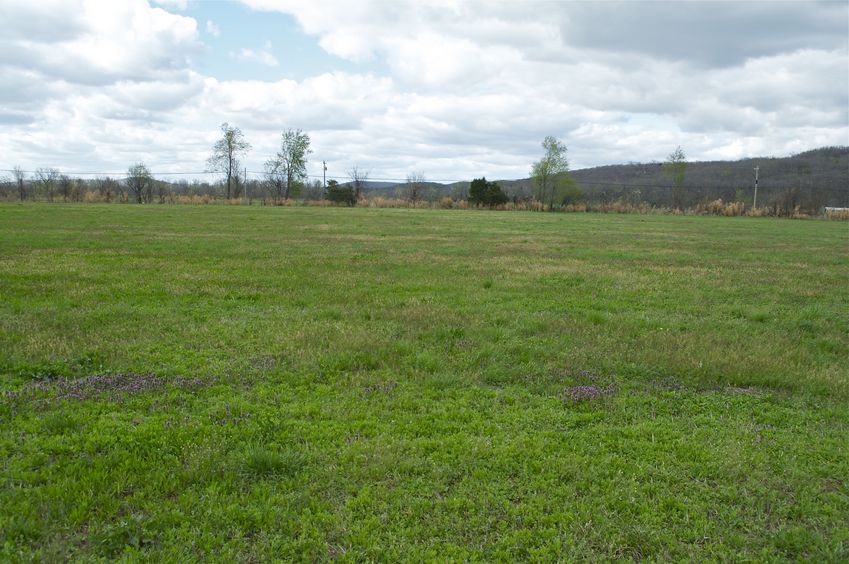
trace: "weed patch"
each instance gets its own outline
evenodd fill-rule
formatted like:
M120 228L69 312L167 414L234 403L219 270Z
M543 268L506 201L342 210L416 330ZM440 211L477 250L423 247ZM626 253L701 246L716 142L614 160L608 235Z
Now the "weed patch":
M19 390L5 391L4 395L7 399L16 400L39 396L54 400L85 401L95 399L103 399L113 401L143 393L165 390L166 386L184 390L192 390L208 385L208 382L197 378L167 377L150 374L126 373L112 373L100 375L94 375L73 379L62 378L56 380L31 383Z
M248 449L244 457L243 469L248 474L260 477L267 477L280 476L291 477L302 471L307 463L307 456L298 450L287 448L280 450L272 449L260 446L255 446Z
M613 395L616 390L615 385L611 384L603 388L592 385L586 385L567 387L564 393L564 397L568 400L574 402L579 402L593 400Z

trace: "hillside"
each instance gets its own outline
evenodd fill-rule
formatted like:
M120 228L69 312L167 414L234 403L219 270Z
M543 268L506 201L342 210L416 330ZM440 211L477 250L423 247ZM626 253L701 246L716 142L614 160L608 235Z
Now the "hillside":
M818 208L824 206L849 207L849 147L824 147L788 157L764 157L730 161L714 161L692 162L688 164L684 188L687 206L706 200L720 198L728 201L741 200L751 204L754 193L754 168L759 166L759 205L768 205L782 198L796 199L798 204L805 208ZM585 199L592 201L610 201L620 199L643 201L656 205L668 205L671 191L670 181L665 175L660 162L612 165L576 170L571 173L583 190ZM463 198L467 197L468 181L451 184L428 183L426 193L428 200L445 196ZM499 181L510 196L520 199L531 197L531 178ZM370 183L367 194L400 198L404 193L404 184Z

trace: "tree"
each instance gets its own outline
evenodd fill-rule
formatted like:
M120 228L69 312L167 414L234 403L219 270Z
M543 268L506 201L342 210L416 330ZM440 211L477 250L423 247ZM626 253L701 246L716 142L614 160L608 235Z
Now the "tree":
M327 183L327 199L332 202L337 203L343 203L349 206L354 206L357 200L354 187L351 185L340 185L336 180L332 179Z
M20 201L24 201L26 197L25 187L24 184L26 177L25 173L19 166L15 166L13 170L13 174L16 182L18 186L19 194Z
M68 176L63 174L59 176L58 180L60 193L61 193L65 202L67 202L71 194L73 187L73 180Z
M282 198L286 187L286 174L278 158L274 158L266 161L265 164L265 177L267 186L269 187L273 195L278 198Z
M407 175L405 191L407 199L413 202L423 199L425 177L422 172L414 172Z
M151 192L155 191L158 198L158 202L161 204L165 202L169 191L167 182L162 180L153 180L151 184L152 186Z
M307 177L306 167L307 163L307 155L311 153L309 136L301 130L288 129L282 133L281 148L274 158L266 162L266 177L272 186L276 188L279 195L288 200L301 185Z
M679 145L667 158L662 167L663 172L672 181L672 203L674 208L679 209L683 207L683 187L685 179L687 164L686 155Z
M311 182L305 183L303 193L302 191L302 196L305 200L318 201L325 199L325 193L326 191L321 180L316 179Z
M567 147L553 136L547 136L542 143L545 153L541 160L533 164L531 174L535 190L535 197L544 205L548 204L549 209L553 209L554 204L557 197L558 179L568 175L569 168L566 156Z
M483 178L473 180L470 185L469 190L469 201L474 204L479 205L494 206L501 205L507 202L508 198L501 187L497 182L490 182Z
M104 198L107 203L111 202L117 192L118 184L115 180L107 176L108 177L95 179L95 185L100 195Z
M363 171L355 164L348 172L349 177L351 180L351 184L353 188L355 201L360 201L363 197L363 191L369 175L369 171Z
M557 194L557 198L560 204L565 205L573 204L583 198L583 191L576 181L572 177L569 173L565 173L558 176L555 182Z
M231 196L231 187L240 167L238 158L251 149L251 145L245 140L241 130L237 127L232 127L225 121L220 127L223 136L213 145L213 154L208 160L208 171L213 172L219 172L226 175L226 196L229 200Z
M36 170L36 183L41 191L42 191L51 203L53 199L53 192L57 181L60 175L59 171L53 168L40 168Z
M148 168L142 161L128 168L128 173L126 181L128 187L131 193L135 195L138 203L142 203L145 201L150 201L152 194L151 192L153 180L152 176Z

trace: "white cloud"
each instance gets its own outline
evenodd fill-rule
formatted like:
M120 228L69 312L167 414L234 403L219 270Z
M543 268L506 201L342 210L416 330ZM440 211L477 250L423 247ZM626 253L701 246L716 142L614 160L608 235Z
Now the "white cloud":
M3 8L5 26L15 32L0 36L0 63L6 67L40 72L48 78L83 84L105 84L118 79L151 79L188 69L191 55L200 49L195 19L172 14L159 8L152 8L143 0L129 0L118 2L87 0L77 0L53 4L38 2L17 5L14 10L7 6ZM54 37L48 31L52 29L59 30Z
M416 169L435 179L524 177L539 154L541 138L550 134L565 140L573 167L619 162L661 160L679 144L691 159L735 158L765 154L784 154L826 144L846 144L849 133L849 75L845 34L834 33L835 5L783 3L779 6L688 3L690 14L677 8L666 14L653 3L641 4L645 12L579 3L497 3L451 0L435 2L291 2L283 0L245 0L251 7L290 14L327 52L351 61L378 61L386 72L328 72L292 80L270 80L267 66L286 76L286 59L277 60L268 41L229 54L256 72L254 80L221 80L199 73L192 61L203 52L195 19L156 8L141 0L0 4L0 19L10 24L0 41L0 151L13 165L121 168L142 158L155 169L201 170L222 121L240 126L254 147L246 164L256 170L276 150L280 132L289 127L302 128L312 136L315 160L326 159L340 172L357 163L376 177L401 178ZM748 22L765 17L774 28L745 29L735 18ZM204 16L203 30L214 37L219 27ZM678 37L688 35L699 48L679 47Z
M237 52L230 52L231 59L232 58L250 62L254 62L271 67L278 67L280 63L277 59L270 51L270 46L267 42L266 47L259 49L243 48Z
M619 161L661 159L678 144L689 146L695 158L724 152L741 156L740 151L756 148L771 153L785 153L807 134L813 143L845 144L848 126L846 6L787 1L779 5L696 2L674 5L648 2L612 6L608 3L493 3L447 0L436 2L351 2L275 0L242 0L254 9L289 13L331 54L357 62L377 58L388 63L400 93L415 92L417 96L399 96L380 119L384 134L405 128L404 144L414 137L427 142L403 146L423 155L422 145L473 155L480 144L493 149L492 163L510 162L498 150L505 135L527 159L534 158L540 136L553 133L566 141L577 166ZM758 139L762 142L737 142L741 138Z
M208 34L214 37L220 37L220 30L219 26L210 20L206 20L205 29Z
M186 10L188 6L188 0L154 0L156 4L163 6L167 8L179 10Z

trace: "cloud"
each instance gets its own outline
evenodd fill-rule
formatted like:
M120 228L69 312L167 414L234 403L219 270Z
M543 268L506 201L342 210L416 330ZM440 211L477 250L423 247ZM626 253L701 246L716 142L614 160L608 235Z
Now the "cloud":
M163 6L167 8L179 10L186 10L188 6L188 0L154 0L156 4Z
M207 20L205 26L206 32L210 35L214 37L220 37L220 27L210 20Z
M278 67L280 64L278 60L271 52L271 46L270 42L266 42L265 46L259 49L243 48L237 52L231 52L230 54L231 58L238 59L243 61L259 63L259 64L270 67Z
M846 25L847 11L845 4L798 1L772 2L697 2L664 2L572 3L560 19L561 34L565 42L574 46L611 52L629 52L672 61L682 61L702 67L730 66L743 63L748 59L793 52L802 49L817 49L828 50L847 47Z
M0 151L13 165L122 168L142 158L154 169L201 170L223 120L242 128L254 148L245 163L255 171L277 150L281 131L289 127L305 129L313 138L314 161L327 160L336 172L358 164L378 178L403 178L414 169L433 179L514 178L527 176L545 135L556 135L567 144L573 168L618 162L662 160L679 144L691 159L734 158L799 151L823 144L845 144L849 135L849 83L845 5L826 3L623 3L499 3L445 0L430 2L292 2L281 0L243 0L263 19L272 11L289 15L330 55L351 61L346 70L282 80L270 77L268 67L287 77L287 60L276 58L270 42L233 51L230 56L255 75L252 80L220 80L198 70L197 59L206 55L196 19L136 0L121 2L44 2L0 6L0 15L9 25L0 40ZM198 17L204 32L214 37L219 27L201 11Z
M4 4L2 15L5 25L12 33L0 35L0 66L38 72L47 77L80 84L107 84L116 79L153 79L190 68L190 55L200 51L195 19L169 13L159 8L152 8L143 0L130 0L119 2L77 1L63 2L32 2L11 7Z
M377 135L392 135L421 155L430 146L471 156L482 146L492 148L492 163L510 162L498 150L506 137L527 160L535 157L537 138L547 133L562 137L572 148L573 161L579 166L622 160L661 159L678 144L693 146L692 155L712 154L734 146L733 155L749 147L782 154L804 134L819 142L846 143L847 134L847 6L839 3L784 2L780 3L683 2L567 3L495 3L442 1L432 2L298 2L287 0L242 0L253 9L289 13L328 53L353 61L383 60L388 64L400 95L412 91L416 96L396 96L384 115L369 122L370 127L381 127ZM760 143L736 143L740 137L769 136Z

